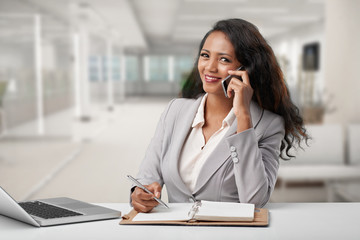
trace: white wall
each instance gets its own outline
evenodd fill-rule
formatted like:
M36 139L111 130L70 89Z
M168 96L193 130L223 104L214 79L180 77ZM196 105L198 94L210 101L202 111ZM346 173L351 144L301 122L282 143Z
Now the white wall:
M325 116L325 121L331 123L340 123L344 124L360 122L360 109L359 105L360 99L360 79L359 75L360 61L360 34L359 30L360 26L360 1L354 0L331 0L326 2L326 18L325 35L327 40L326 49L325 81L326 87L330 93L334 95L332 101L333 105L337 110L333 113Z
M316 41L320 42L320 70L315 76L316 85L315 94L315 98L321 95L316 94L321 92L329 110L325 114L324 123L339 123L343 124L356 123L360 122L360 108L357 103L360 102L360 79L359 75L360 59L360 33L358 30L360 26L360 16L358 13L360 9L360 1L352 0L330 0L326 2L325 17L324 21L304 27L296 29L268 40L271 46L272 46L277 57L284 55L288 57L290 61L290 65L286 72L286 76L290 90L294 90L296 86L297 80L298 66L303 44ZM296 102L296 95L292 92Z
M299 70L301 67L303 45L315 42L320 42L320 54L319 65L320 63L319 71L316 71L314 77L314 101L319 102L321 99L322 93L324 89L324 80L323 76L324 70L324 65L325 33L325 25L323 19L317 23L295 29L267 40L272 47L280 64L282 64L281 58L286 57L289 62L288 68L281 66L294 101L299 104L300 100L297 91L299 76Z

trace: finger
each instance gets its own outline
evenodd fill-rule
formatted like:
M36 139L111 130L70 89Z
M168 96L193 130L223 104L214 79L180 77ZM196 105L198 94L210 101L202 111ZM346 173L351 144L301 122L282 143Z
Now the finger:
M242 81L235 77L233 77L230 82L228 86L227 93L229 97L229 99L232 95L232 91L237 92L240 90L238 89L242 87L244 83L240 82Z
M239 76L241 77L243 82L246 84L251 86L250 83L249 77L247 71L245 70L239 70L237 71L232 70L228 71L229 74Z
M158 203L156 200L155 201L152 194L145 193L142 189L137 189L131 194L132 202L136 202L144 206L151 206L153 207L159 204Z
M232 90L233 90L231 86L231 82L230 82L227 88L227 94L228 98L231 98L232 96Z
M154 193L155 197L160 198L161 194L161 192L162 188L158 182L155 182L151 184L146 186L150 191Z
M153 200L149 200L137 199L135 197L134 202L138 202L137 203L147 207L154 207L158 205L159 203L157 201Z
M242 71L245 73L242 75L243 83L245 83L247 85L251 86L249 77L247 72L246 71Z
M139 199L146 200L151 200L155 197L154 196L153 194L150 194L144 191L143 189L136 187L133 193L134 197Z
M135 201L132 202L134 209L138 212L149 212L155 207L151 206L147 206Z

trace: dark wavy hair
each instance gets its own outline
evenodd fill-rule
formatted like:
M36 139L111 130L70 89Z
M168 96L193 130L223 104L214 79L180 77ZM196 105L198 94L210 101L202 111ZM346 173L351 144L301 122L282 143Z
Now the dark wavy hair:
M293 104L281 70L272 49L260 33L256 26L242 19L229 19L217 22L211 30L205 35L200 44L198 55L191 73L183 85L181 92L181 96L187 98L196 98L205 93L202 87L202 82L197 68L200 52L208 36L215 31L220 31L226 34L228 38L234 47L237 60L245 67L248 73L252 87L254 91L253 100L261 107L282 116L285 122L285 135L280 148L281 152L280 157L285 160L295 157L289 153L290 149L296 145L300 146L303 139L307 142L309 138L304 127L303 120L297 107Z

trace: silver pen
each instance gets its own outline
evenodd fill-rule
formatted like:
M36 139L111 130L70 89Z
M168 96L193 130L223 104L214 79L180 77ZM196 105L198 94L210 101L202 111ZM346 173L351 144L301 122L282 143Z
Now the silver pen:
M150 194L154 195L154 194L138 181L130 175L127 175L127 178L131 180L136 186L142 189L146 192ZM169 206L160 199L154 196L154 199L163 206L167 208L169 208Z

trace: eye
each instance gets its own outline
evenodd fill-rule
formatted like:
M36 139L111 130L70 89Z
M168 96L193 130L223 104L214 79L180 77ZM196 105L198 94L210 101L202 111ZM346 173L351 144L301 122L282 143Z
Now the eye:
M221 57L220 60L222 62L230 63L231 61L227 58L225 57Z
M209 56L206 52L202 52L201 54L200 52L200 56L204 58L209 58Z

